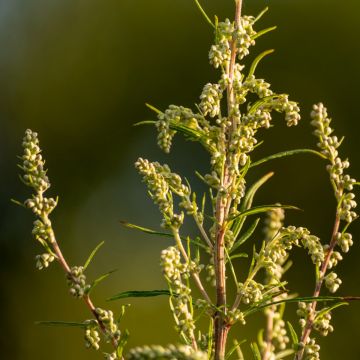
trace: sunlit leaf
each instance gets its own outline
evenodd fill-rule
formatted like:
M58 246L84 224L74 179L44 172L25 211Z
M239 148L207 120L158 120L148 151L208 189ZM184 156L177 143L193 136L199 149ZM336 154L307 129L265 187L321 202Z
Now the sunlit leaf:
M170 291L166 289L162 289L162 290L139 291L133 290L135 291L127 291L119 293L106 300L108 301L112 301L127 298L136 298L141 297L139 298L151 297L162 296L160 295L172 296L171 292Z
M100 249L102 245L103 246L105 242L103 241L99 243L91 253L85 263L83 267L84 269L85 271L86 269L91 262L93 258L96 254L99 249Z

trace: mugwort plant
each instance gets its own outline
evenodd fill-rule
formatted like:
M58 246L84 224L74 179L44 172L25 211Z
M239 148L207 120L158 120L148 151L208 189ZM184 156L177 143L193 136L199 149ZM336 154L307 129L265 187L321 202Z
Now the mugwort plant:
M99 350L104 340L112 346L112 351L103 352L106 359L167 359L206 360L245 359L241 349L243 331L254 313L263 312L264 321L257 340L249 342L255 360L272 360L292 357L296 360L315 360L320 358L320 347L317 343L317 335L325 336L332 332L331 316L334 309L358 298L333 296L343 282L334 269L353 244L349 226L357 218L355 197L353 187L360 184L348 174L349 160L341 157L339 150L343 140L334 135L330 118L324 105L320 103L313 106L311 120L317 142L317 149L298 149L272 154L260 160L253 159L252 152L259 144L259 133L275 125L272 120L273 112L282 113L288 127L295 127L300 120L299 106L286 94L273 90L268 82L256 76L256 70L261 60L273 51L269 49L256 56L248 68L243 65L257 39L276 28L259 29L258 24L266 9L255 17L242 14L242 0L235 0L235 15L233 20L211 20L197 0L195 2L214 33L214 42L209 51L209 61L218 73L218 82L205 84L194 109L173 105L162 111L148 105L155 113L156 120L139 123L154 125L157 131L157 143L166 154L170 152L174 136L179 134L203 147L210 157L207 174L196 173L206 188L204 195L198 196L185 178L172 171L168 165L142 158L136 161L135 166L147 188L149 194L162 216L163 233L124 222L125 226L156 235L168 236L173 239L173 244L161 252L160 264L169 289L149 291L130 291L113 296L112 300L134 296L141 297L164 295L168 297L180 343L166 346L143 346L126 350L128 332L122 328L121 320L125 307L116 317L111 311L97 307L90 297L96 285L110 274L106 274L92 282L87 281L86 269L101 244L92 253L83 266L72 266L65 259L55 235L50 217L57 204L57 199L45 195L50 185L37 134L28 129L23 140L22 171L21 180L34 191L31 196L21 204L32 211L35 217L32 234L42 247L43 253L36 257L36 268L45 269L53 262L58 262L65 273L70 295L84 302L93 317L83 322L69 325L83 327L86 347ZM320 158L326 168L336 201L331 238L322 240L307 229L286 224L285 211L297 208L277 203L253 207L253 201L258 189L262 187L274 173L270 173L250 184L247 177L251 169L271 160L302 153L310 153ZM316 274L313 293L306 297L298 297L290 292L296 290L286 280L286 272L291 265L293 247L302 247L310 258ZM297 315L300 327L284 321L285 305L292 302L298 303ZM185 216L191 218L197 228L198 236L189 236L183 228ZM248 265L248 271L239 273L232 263L238 258ZM249 254L243 251L244 242L253 243L253 252ZM263 220L264 233L260 242L257 230ZM233 282L236 289L235 297L229 293L229 282ZM227 342L230 330L237 339L232 345Z

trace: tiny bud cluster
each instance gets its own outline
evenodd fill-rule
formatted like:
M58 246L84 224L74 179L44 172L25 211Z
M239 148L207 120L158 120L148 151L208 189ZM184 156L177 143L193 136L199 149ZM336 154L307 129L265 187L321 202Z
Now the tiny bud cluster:
M191 290L188 286L186 281L190 276L192 268L196 267L195 264L191 265L185 264L181 262L181 258L179 250L175 247L172 246L162 251L161 256L161 264L165 276L174 295L172 298L173 308L173 314L176 321L176 327L178 331L186 336L190 340L194 338L195 323L191 309L191 305L192 299L191 294Z
M86 348L92 348L96 350L100 349L99 348L100 337L98 329L98 322L94 319L89 320L85 321L85 336L84 334L85 344Z
M86 277L84 273L84 268L81 266L73 266L70 270L70 272L66 274L66 277L69 288L69 291L71 295L77 298L82 298L84 295L88 290L90 286L86 284Z

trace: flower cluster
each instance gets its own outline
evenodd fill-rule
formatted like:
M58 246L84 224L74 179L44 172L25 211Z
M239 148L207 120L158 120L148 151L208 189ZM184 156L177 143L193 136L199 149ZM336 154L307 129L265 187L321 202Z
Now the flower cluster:
M70 272L66 274L67 282L69 287L69 291L71 295L77 298L82 298L87 291L88 291L90 287L91 286L86 284L86 277L84 273L84 268L81 266L73 266L70 270Z
M100 308L96 308L95 311L99 320L103 325L105 329L105 334L107 337L107 341L111 341L112 340L116 342L117 343L120 339L121 332L120 331L116 322L115 323L113 312L110 310L105 310Z
M241 299L244 304L250 304L255 303L259 301L263 298L263 295L264 285L255 281L251 279L246 283L239 283L239 294L241 295Z
M179 250L175 247L172 246L162 251L161 256L161 264L165 276L173 293L172 301L173 303L173 313L176 323L177 330L186 336L190 340L194 338L195 323L191 309L191 301L192 303L191 291L186 282L190 275L191 269L192 271L195 264L190 265L182 263Z
M27 129L24 136L22 145L24 150L22 157L23 163L21 167L25 174L22 177L22 179L26 185L31 187L38 193L43 193L50 187L50 183L48 178L46 174L46 170L44 167L45 162L44 161L41 154L41 150L39 146L38 134L29 129Z
M85 344L86 348L92 348L96 350L100 349L99 348L100 337L98 329L98 323L95 319L91 319L84 322L85 326L85 336L84 334Z
M199 106L204 116L208 115L211 117L217 117L220 113L220 103L222 96L221 88L219 84L213 84L209 83L204 86L202 93L200 97L201 102L200 102Z
M239 25L235 31L233 35L234 40L236 44L237 49L238 59L241 60L249 54L249 47L255 45L254 37L256 34L252 27L255 21L254 17L250 16L241 17Z
M193 127L198 128L198 121L201 117L193 113L191 109L182 106L170 105L168 109L164 112L160 112L158 115L158 121L156 122L156 126L158 133L158 139L157 137L159 147L166 153L169 153L174 135L177 134L175 130L171 129L171 125L183 123L191 128Z
M57 204L57 200L45 197L44 193L50 186L50 182L46 174L45 163L42 157L37 133L27 129L22 143L23 149L23 154L21 158L24 161L20 167L25 173L21 178L26 185L32 188L35 192L31 197L24 202L24 206L30 209L38 219L34 220L32 233L36 240L39 241L46 251L45 253L36 256L36 267L40 270L48 267L51 262L57 257L51 249L51 245L55 240L51 222L48 216L53 211Z
M287 226L289 227L282 228L272 240L268 244L265 248L262 255L264 256L263 261L267 272L272 276L277 273L277 262L287 256L287 251L291 250L294 245L298 247L301 243L305 249L307 249L310 256L314 264L320 266L325 257L324 250L319 238L310 234L309 230L303 227Z
M311 123L315 128L314 134L318 137L319 141L317 145L321 150L322 153L326 156L330 163L327 167L330 177L336 188L336 194L339 205L339 215L342 220L350 224L358 215L352 210L357 206L354 193L351 192L356 181L356 180L343 172L348 168L350 164L348 160L342 160L338 155L338 149L342 141L339 141L337 137L332 135L333 130L330 126L331 120L328 116L327 110L322 103L313 106L313 110L311 114L312 119Z
M189 346L181 345L177 346L171 345L165 347L158 345L149 346L137 347L130 350L126 356L126 360L150 360L154 359L173 360L175 359L180 360L208 360L207 354L201 351L195 351Z
M154 202L154 203L158 205L160 211L164 217L163 222L163 227L170 227L179 228L183 221L184 214L175 214L173 210L173 200L172 193L175 193L181 197L189 196L190 192L189 188L182 184L180 176L171 172L169 167L166 165L161 165L157 162L152 163L145 159L139 158L135 164L136 168L143 177L143 181L145 182L149 190L150 195Z

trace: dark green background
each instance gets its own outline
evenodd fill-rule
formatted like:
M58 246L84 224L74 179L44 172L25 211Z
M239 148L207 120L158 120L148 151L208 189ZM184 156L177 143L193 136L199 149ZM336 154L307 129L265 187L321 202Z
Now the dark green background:
M208 64L207 58L213 31L203 20L192 0L1 0L0 5L0 246L1 288L0 357L6 359L102 359L101 354L84 349L81 330L36 327L35 320L57 320L82 321L89 316L81 303L68 296L63 274L56 265L43 272L35 270L33 257L41 251L30 235L33 219L29 213L11 204L9 198L23 200L29 194L17 178L16 156L21 153L21 138L26 127L38 131L53 185L51 193L60 195L60 203L53 216L57 237L70 264L81 264L95 245L102 240L107 241L89 271L90 278L117 267L117 272L94 293L96 304L119 311L120 303L106 304L105 299L116 292L132 289L152 289L165 287L158 264L160 251L170 243L166 240L152 238L121 228L118 221L122 219L157 228L160 219L156 207L147 199L145 189L132 165L139 155L168 162L177 171L191 175L194 168L207 171L206 155L195 145L176 140L172 156L165 156L157 149L154 129L132 127L133 123L154 117L143 103L149 102L162 109L171 103L192 106L206 82L216 79L216 74ZM338 134L347 136L341 153L351 158L353 176L360 178L359 142L360 24L359 18L360 4L358 0L279 0L265 1L245 0L244 13L256 14L268 4L270 11L258 26L278 25L278 30L259 40L252 56L270 47L277 51L262 63L257 74L271 82L275 91L291 93L291 98L300 102L303 118L298 128L287 129L280 117L275 118L279 127L260 133L266 143L254 153L254 158L286 149L314 146L308 115L313 102L323 101L328 107ZM305 212L289 214L288 223L306 226L327 241L330 236L335 204L322 161L307 155L276 161L251 173L250 181L272 169L277 174L260 193L256 203L290 203L300 206ZM123 324L131 331L130 345L173 342L176 338L166 298L132 301ZM323 359L360 359L359 340L360 304L355 303L347 308L340 308L334 316L335 333L321 342ZM344 281L339 294L360 296L359 271L360 248L359 243L360 226L356 224L352 229L355 245L337 269ZM289 274L290 288L308 296L313 286L313 270L309 259L300 251L294 251L298 260ZM233 17L233 0L202 0L210 16ZM254 336L254 328L262 322L259 316L248 326L234 328L233 333L238 339ZM289 314L294 313L296 306L288 306Z

